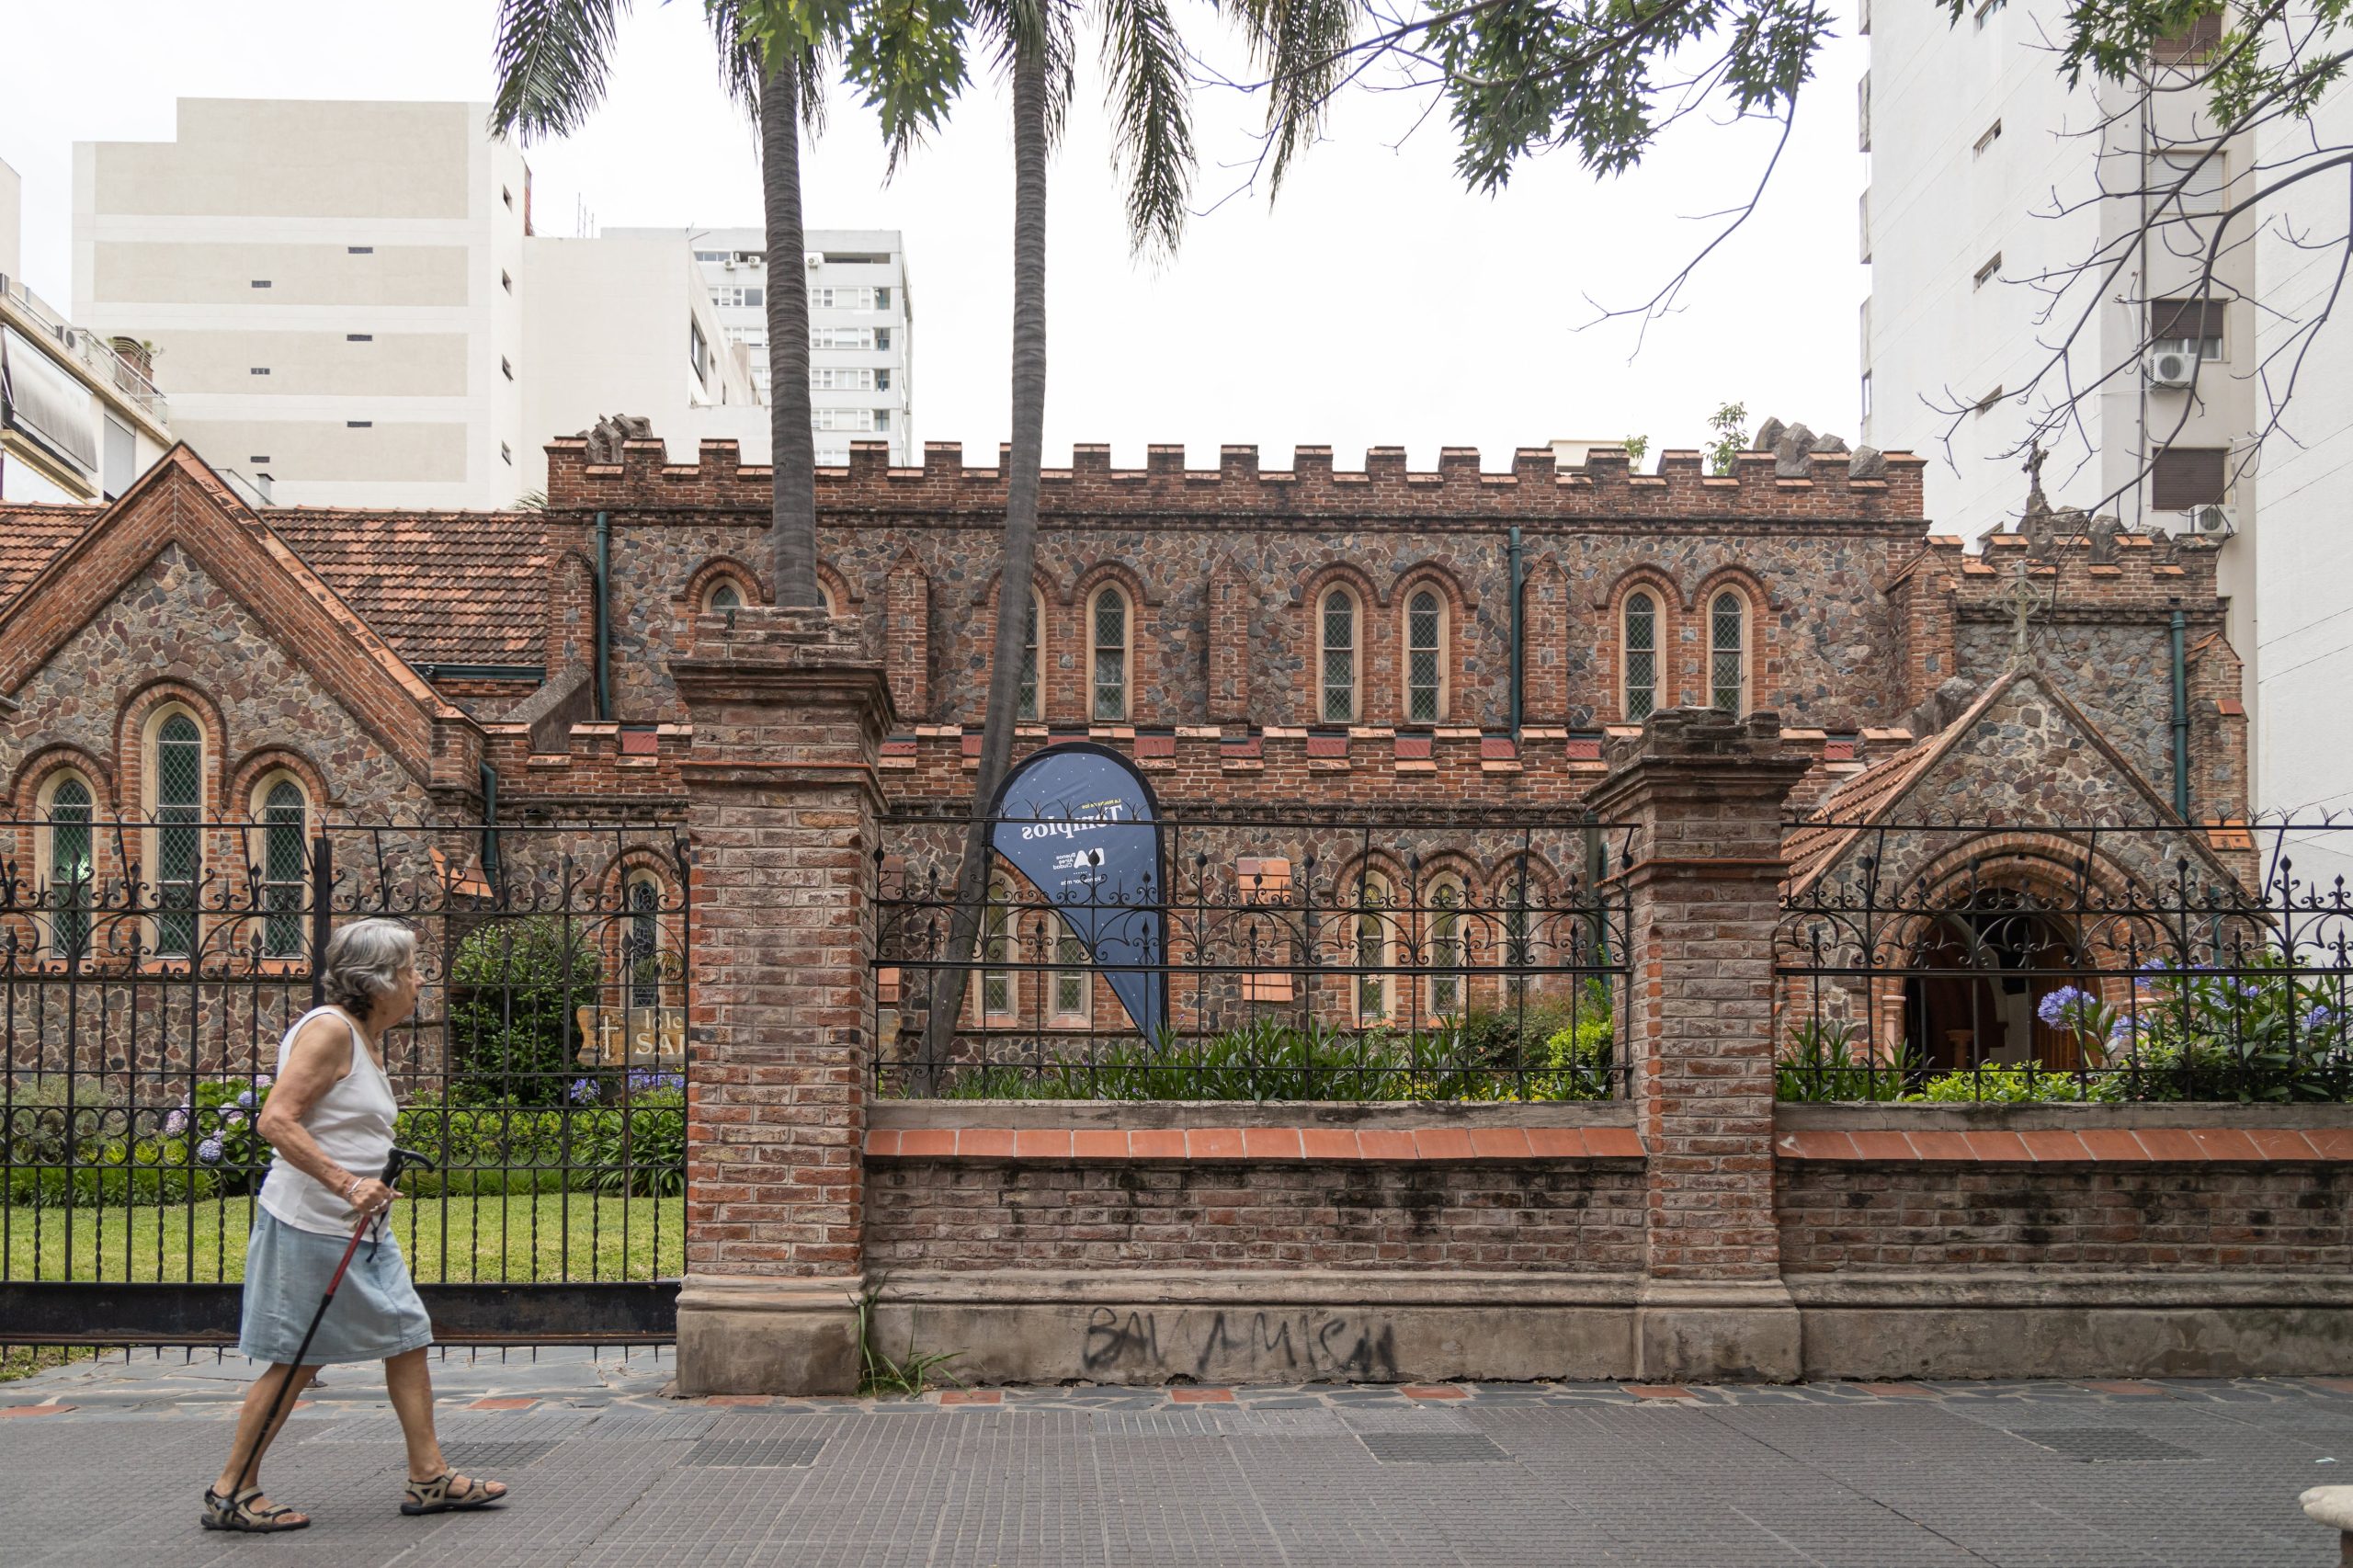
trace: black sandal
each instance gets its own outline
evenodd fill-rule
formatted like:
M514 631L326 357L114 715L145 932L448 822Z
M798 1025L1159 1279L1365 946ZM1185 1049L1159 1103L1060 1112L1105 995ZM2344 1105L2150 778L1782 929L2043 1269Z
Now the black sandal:
M309 1528L311 1518L295 1515L293 1510L275 1503L257 1508L253 1506L264 1489L256 1486L225 1497L208 1486L205 1494L205 1511L200 1517L200 1525L204 1529L250 1533L275 1533Z
M415 1516L479 1508L497 1504L508 1494L505 1485L470 1477L463 1492L451 1492L454 1471L446 1471L428 1482L409 1481L401 1513Z

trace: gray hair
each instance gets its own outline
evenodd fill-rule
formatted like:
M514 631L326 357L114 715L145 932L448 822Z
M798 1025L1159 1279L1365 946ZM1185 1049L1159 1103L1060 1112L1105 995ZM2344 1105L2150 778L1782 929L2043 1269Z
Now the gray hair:
M322 983L326 1001L363 1017L378 1000L394 990L399 973L416 960L417 940L415 932L400 919L365 918L342 926L329 941Z

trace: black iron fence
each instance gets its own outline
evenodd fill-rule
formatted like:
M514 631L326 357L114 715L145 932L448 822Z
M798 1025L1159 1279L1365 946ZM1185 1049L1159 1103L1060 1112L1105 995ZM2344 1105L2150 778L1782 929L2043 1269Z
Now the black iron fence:
M491 829L306 821L300 810L260 822L107 822L82 813L0 824L0 1338L15 1344L206 1344L233 1340L246 1236L270 1152L254 1131L290 1024L321 1000L317 962L333 928L363 916L396 917L418 933L426 988L415 1014L381 1041L401 1106L397 1141L437 1156L440 1171L406 1177L393 1226L445 1343L657 1342L674 1334L676 1281L683 1271L687 1064L685 960L692 937L685 842L667 829L527 826Z
M2353 897L2338 868L2353 867L2353 834L2334 824L2266 824L2017 826L1980 824L1805 824L1791 826L1797 858L1776 939L1779 1093L1790 1100L2051 1101L2343 1101L2353 1095ZM2325 870L2299 872L2298 856Z
M965 821L958 814L889 818L879 863L877 1083L881 1093L978 1098L1468 1100L1603 1098L1623 1093L1627 903L1603 879L1630 857L1629 832L1575 814L1302 812L1291 815L1202 813L1162 820L1156 867L1137 876L1098 877L1048 893L1003 858L995 860L972 942L956 942L954 886ZM953 1028L930 1029L931 1013L957 994Z

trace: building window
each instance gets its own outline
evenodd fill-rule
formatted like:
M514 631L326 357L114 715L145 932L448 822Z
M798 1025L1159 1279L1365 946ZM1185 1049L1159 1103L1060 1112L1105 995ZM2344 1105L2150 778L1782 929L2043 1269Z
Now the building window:
M1987 25L1991 17L2005 7L2006 0L1980 0L1973 11L1973 29L1982 32Z
M1036 721L1041 716L1041 693L1040 689L1042 598L1033 591L1029 600L1027 623L1024 639L1022 675L1017 700L1017 719Z
M2179 64L2200 62L2219 45L2222 28L2222 15L2219 8L2195 17L2179 32L2153 39L2151 47L2152 60L2158 64Z
M875 411L862 408L834 408L822 407L813 410L813 429L822 431L864 432L877 428Z
M272 288L272 280L265 279L254 279L249 282L252 289L266 290Z
M1860 417L1868 421L1872 415L1872 373L1867 370L1860 376Z
M1017 937L1013 888L1009 879L1000 875L991 879L983 919L981 957L983 967L980 988L980 1006L983 1018L1011 1017L1018 1006L1017 971L1011 967L1017 960Z
M868 351L877 348L874 329L860 327L812 327L812 349ZM887 339L878 347L888 348Z
M509 188L502 187L502 201L510 210L513 207L513 199Z
M511 294L513 288L511 275L503 269L501 275L501 286L503 290Z
M347 420L346 428L360 429L372 428L372 421L367 420Z
M2217 214L2222 210L2227 180L2226 157L2220 150L2167 152L2151 162L2149 196L2154 199L2161 221L2169 216L2189 217Z
M372 335L369 334L347 334L347 342L365 343L373 341Z
M261 932L263 956L274 959L300 958L303 952L308 800L301 785L290 777L280 775L256 789L253 817L261 826L256 858L264 914Z
M2001 120L1997 119L1981 134L1973 145L1973 156L1982 157L2002 135L2003 127Z
M70 772L54 778L48 787L46 807L41 811L47 839L39 858L48 875L49 910L48 949L51 958L69 961L87 956L91 926L91 894L94 879L94 794L85 779Z
M628 1006L632 1008L653 1008L660 1006L663 960L660 914L663 901L661 882L652 872L642 871L631 875L626 885L627 924L623 938L622 954L629 990Z
M697 262L725 262L729 257L729 253L725 251L708 251L699 250L693 253Z
M2208 299L2177 299L2152 301L2149 307L2149 333L2152 351L2193 354L2205 360L2220 360L2224 355L2223 336L2227 305L2225 301Z
M1710 606L1711 704L1719 710L1737 714L1745 710L1747 665L1745 600L1737 591L1727 589L1717 593Z
M891 328L873 328L874 347L880 351L888 351L891 347Z
M1446 664L1444 653L1446 610L1440 596L1430 588L1417 589L1409 599L1406 617L1406 712L1410 722L1436 722L1444 720L1446 706Z
M1057 918L1055 964L1051 979L1052 1024L1063 1027L1084 1027L1091 1022L1092 979L1089 952L1085 942Z
M508 443L502 442L500 448L503 460L509 466L513 465L513 458L511 447Z
M2196 449L2174 448L2157 453L2152 468L2152 506L2158 511L2185 511L2202 506L2223 503L2227 487L2227 448Z
M1427 1005L1430 1015L1437 1018L1449 1017L1461 1011L1464 986L1461 971L1464 950L1462 927L1463 885L1456 879L1442 876L1433 882L1428 899L1426 951L1427 971Z
M1623 661L1621 710L1626 722L1639 722L1648 718L1656 709L1658 676L1659 619L1657 601L1648 590L1638 590L1626 599L1623 610Z
M353 245L346 247L348 255L374 255L374 247L370 245Z
M817 391L858 391L875 390L888 383L877 381L877 372L870 369L858 367L816 367L812 369L812 389Z
M265 367L255 367L249 369L249 375L265 377L271 375L271 369Z
M888 431L890 427L890 411L886 409L877 409L872 412L873 428L879 432Z
M890 287L878 287L873 290L874 298L874 308L878 310L889 310L892 304Z
M1356 971L1354 992L1356 1021L1360 1028L1385 1023L1393 1015L1394 949L1389 884L1379 873L1367 873L1359 880L1358 910L1354 918L1353 965Z
M1320 716L1325 722L1352 723L1358 717L1358 608L1355 596L1345 588L1335 587L1324 597L1321 612L1322 669Z
M194 718L184 710L167 710L154 728L150 780L153 869L149 876L156 912L154 951L160 957L192 959L196 951L198 892L201 872L201 832L204 756L203 733Z
M1973 275L1972 290L1980 289L1997 278L2003 263L2002 255L1997 252L1982 265Z
M741 608L744 601L740 587L731 580L722 579L708 595L705 607L706 613L733 611Z
M764 308L765 290L763 286L729 286L711 290L711 296L714 305L722 308Z
M515 375L509 359L503 356L500 362L502 373L505 378L511 381L515 380Z
M1091 711L1095 720L1119 722L1129 717L1129 631L1130 606L1122 589L1108 585L1097 593L1091 606L1091 660L1093 693Z

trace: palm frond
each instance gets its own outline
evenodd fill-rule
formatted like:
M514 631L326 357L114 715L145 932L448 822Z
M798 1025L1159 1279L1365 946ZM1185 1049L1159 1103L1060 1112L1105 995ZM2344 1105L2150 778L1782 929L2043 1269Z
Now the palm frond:
M718 53L721 80L731 100L746 112L756 130L759 119L763 62L758 37L745 28L744 11L734 0L705 0L706 20Z
M1104 62L1114 127L1113 163L1127 183L1126 204L1132 251L1171 256L1181 241L1196 161L1190 124L1189 80L1184 51L1166 0L1112 0L1104 17Z
M1350 67L1347 51L1354 39L1357 8L1352 0L1237 0L1231 10L1239 18L1253 53L1269 79L1267 130L1273 142L1269 181L1277 192L1289 165L1318 136L1331 98Z
M527 142L544 136L566 134L579 128L601 101L609 77L618 21L629 0L501 0L494 54L497 85L487 130L494 135L513 135Z

